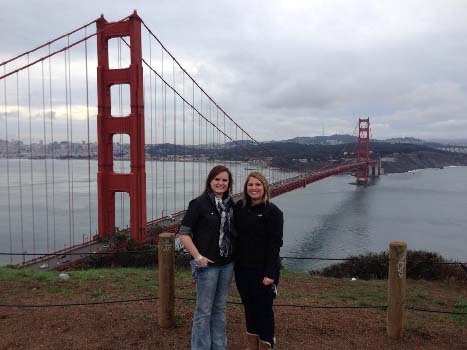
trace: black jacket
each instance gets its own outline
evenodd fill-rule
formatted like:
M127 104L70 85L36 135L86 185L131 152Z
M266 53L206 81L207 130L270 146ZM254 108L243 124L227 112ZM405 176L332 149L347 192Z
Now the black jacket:
M215 262L211 265L223 265L232 261L232 258L228 258L220 256L219 242L220 232L220 224L221 218L219 213L214 204L210 200L206 192L189 202L189 206L181 223L179 233L182 234L189 231L192 237L193 242L197 248L200 254ZM233 207L233 202L230 203Z
M253 206L247 204L244 208L241 200L235 204L234 216L234 220L238 236L236 250L236 267L241 268L255 269L263 271L263 276L273 279L277 279L280 267L279 251L283 243L283 213L277 206L272 203L264 203Z

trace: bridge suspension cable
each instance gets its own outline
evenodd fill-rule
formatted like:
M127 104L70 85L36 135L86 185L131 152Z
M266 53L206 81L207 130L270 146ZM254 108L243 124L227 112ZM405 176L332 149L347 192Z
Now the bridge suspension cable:
M5 129L5 147L1 155L6 164L6 183L0 185L5 190L8 209L8 245L11 250L17 249L35 252L39 249L49 252L57 249L57 220L60 227L60 245L64 244L70 246L76 243L75 236L75 212L76 192L75 183L84 181L84 175L75 180L75 131L78 124L76 118L82 119L81 111L76 112L82 104L86 106L88 162L88 185L89 237L92 231L91 214L91 186L90 127L88 55L87 51L88 41L97 34L88 35L87 30L96 20L1 63L3 67L3 90ZM73 69L73 64L79 58L72 55L71 51L78 52L83 43L85 48L84 56L86 76L86 84L80 84L86 92L86 104L74 100L73 81L79 81L78 72ZM65 172L56 169L57 157L63 157L67 165ZM14 136L8 121L16 119L16 131ZM56 153L60 145L66 148L65 155ZM68 227L68 238L64 238L63 231ZM60 199L60 208L56 207L57 195ZM61 183L69 185L65 193ZM56 133L56 122L59 127L58 139ZM61 67L60 63L60 54L64 55ZM68 200L63 200L64 193L68 194ZM0 242L4 243L2 236ZM57 209L60 213L57 217Z

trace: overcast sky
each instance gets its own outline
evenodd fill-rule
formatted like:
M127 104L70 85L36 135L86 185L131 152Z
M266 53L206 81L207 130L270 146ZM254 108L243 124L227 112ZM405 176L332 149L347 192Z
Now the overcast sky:
M139 15L186 69L232 118L258 139L266 140L339 133L351 134L359 117L369 116L372 124L372 137L380 139L409 136L426 139L437 138L467 138L467 0L376 1L324 0L288 1L229 1L215 0L169 1L147 0L141 1L97 0L63 1L1 0L0 25L0 62L97 18L101 13L110 21L121 19L137 9Z

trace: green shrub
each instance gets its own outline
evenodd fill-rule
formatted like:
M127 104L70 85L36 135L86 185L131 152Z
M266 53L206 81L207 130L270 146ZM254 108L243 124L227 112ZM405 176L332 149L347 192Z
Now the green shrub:
M82 269L95 268L118 267L157 267L158 244L149 243L143 244L130 239L123 245L111 245L116 250L111 254L96 254L88 256L76 267ZM190 255L180 248L176 248L175 255L175 266L181 268L187 268L189 265Z
M413 251L409 250L407 253L407 277L413 279L438 280L449 279L453 279L457 281L467 281L467 272L458 264L442 264L449 262L437 253L422 251ZM329 266L318 272L322 276L342 278L347 277L357 277L361 279L386 279L388 275L388 252L381 252L379 253L372 253L351 257L347 261Z

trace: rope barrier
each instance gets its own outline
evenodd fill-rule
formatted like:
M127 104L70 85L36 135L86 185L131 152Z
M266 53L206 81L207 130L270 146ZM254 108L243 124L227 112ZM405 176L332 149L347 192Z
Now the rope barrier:
M97 302L90 301L86 302L74 303L46 304L0 304L0 307L9 308L41 308L58 307L81 306L88 306L112 304L153 301L158 299L158 297L147 297L143 298L123 299L114 300L96 301ZM315 309L386 309L388 305L362 305L364 306L356 305L317 305L295 304L273 304L274 307L308 308ZM423 308L419 308L414 306L407 306L406 309L421 312L456 315L467 315L467 312L460 312L440 310L435 310ZM182 297L174 297L178 300L191 301L196 301L196 298ZM227 304L234 305L243 305L243 302L228 301Z
M146 250L142 251L130 251L108 252L92 252L70 253L47 253L43 254L33 253L6 253L0 252L0 255L10 256L11 255L16 256L14 255L21 256L38 256L36 255L45 256L72 256L93 255L104 255L125 254L132 254L149 253L153 253L156 251L154 250Z
M443 314L460 315L467 315L467 312L455 312L439 310L434 310L423 308L418 308L414 306L407 306L406 309L420 312L435 313Z
M143 250L139 251L127 251L105 252L97 252L99 251L92 252L70 253L16 253L0 252L0 255L7 256L69 256L96 255L128 254L154 253L154 250ZM355 259L353 258L340 258L318 257L303 257L285 256L281 256L280 259L299 260L311 260L334 261L350 261ZM407 262L418 263L434 264L439 265L463 265L467 266L467 262L439 262L435 261L423 260L407 260Z
M341 306L335 305L307 305L301 304L303 305L293 304L273 304L274 307L283 307L306 308L312 308L335 309L351 309L374 308L378 309L383 308L387 308L387 305L376 305L370 306L372 305L364 306L342 305ZM194 298L180 297L175 297L175 299L190 301L196 301L196 299ZM227 301L227 304L236 305L243 305L243 303L241 302Z
M432 261L414 260L407 260L407 262L418 263L428 263L440 265L458 265L456 264L463 265L467 265L467 262L440 262Z
M373 305L361 306L355 305L357 306L349 305L308 305L286 304L276 304L273 306L284 307L304 308L323 309L386 309L388 305Z
M348 261L353 259L351 258L332 258L314 257L302 257L284 256L279 257L282 259L299 260L321 260L340 261Z
M74 303L52 304L0 304L0 307L11 308L40 308L57 307L80 306L100 305L107 304L127 303L132 302L152 301L157 299L157 297L148 297L146 298L131 299L117 300L112 300L102 301L90 302Z

